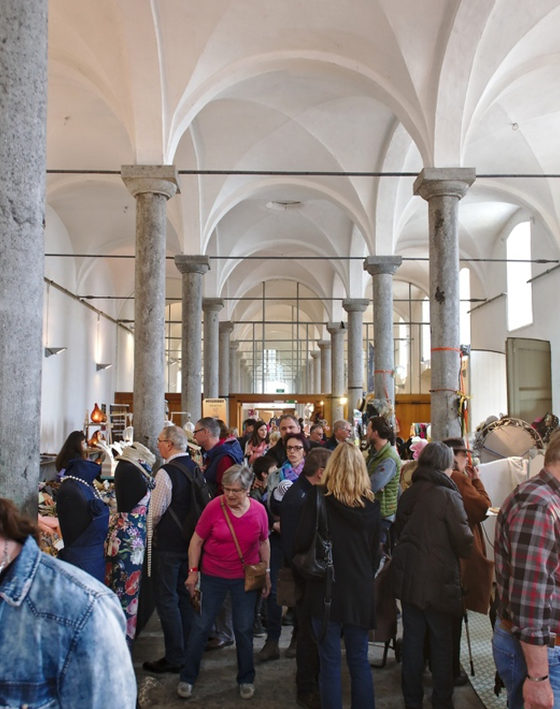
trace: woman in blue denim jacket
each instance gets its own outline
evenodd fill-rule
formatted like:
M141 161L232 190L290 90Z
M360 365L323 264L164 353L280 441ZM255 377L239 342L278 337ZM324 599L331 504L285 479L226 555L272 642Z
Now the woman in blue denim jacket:
M125 637L125 620L117 597L106 587L81 570L42 553L34 540L37 533L33 523L21 516L11 501L0 497L0 649L0 707L26 706L32 709L61 707L77 709L93 709L117 706L121 709L134 709L136 702L136 681Z

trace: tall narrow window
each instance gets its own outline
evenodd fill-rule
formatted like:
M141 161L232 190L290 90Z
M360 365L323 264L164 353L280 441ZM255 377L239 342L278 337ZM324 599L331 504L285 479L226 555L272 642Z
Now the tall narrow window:
M460 305L460 345L471 345L470 311L470 269L465 267L460 270L459 275Z
M422 343L421 352L421 356L422 362L427 363L431 360L431 354L430 321L430 305L429 300L426 296L422 302L422 322L427 324L421 324L421 339Z
M528 281L532 275L531 262L531 235L530 222L522 222L513 228L507 240L506 249L507 261L507 305L508 331L532 324L533 319L532 300L532 287Z

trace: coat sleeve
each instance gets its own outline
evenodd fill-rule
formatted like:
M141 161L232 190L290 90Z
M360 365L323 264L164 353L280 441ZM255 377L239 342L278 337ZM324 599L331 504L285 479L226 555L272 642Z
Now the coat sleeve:
M458 557L465 558L469 556L472 550L474 536L469 526L467 517L460 493L456 491L449 491L446 507L446 523L452 547Z
M480 480L472 480L465 475L455 472L452 475L452 479L455 483L461 495L470 526L480 523L486 518L487 510L491 503L482 483Z
M293 549L294 554L303 552L310 548L314 536L315 528L317 493L317 486L314 486L307 496L305 501L301 509L298 520Z

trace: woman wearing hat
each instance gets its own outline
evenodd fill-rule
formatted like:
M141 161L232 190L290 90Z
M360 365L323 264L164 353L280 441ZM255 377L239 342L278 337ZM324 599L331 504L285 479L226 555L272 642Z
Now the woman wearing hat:
M493 574L493 562L486 558L486 547L481 523L486 517L491 501L478 474L477 467L470 465L469 453L462 438L449 438L442 441L453 450L454 462L451 478L457 487L462 498L469 526L473 534L474 540L472 553L468 558L461 560L461 579L464 595L464 604L466 609L484 614L488 614ZM460 669L460 649L463 617L456 619L453 637L453 668L455 685L464 685L468 680L466 673Z
M138 441L123 449L123 454L117 457L118 462L115 472L115 489L118 513L111 515L107 540L107 557L105 582L118 596L127 620L126 631L127 641L130 648L135 636L137 620L138 600L147 533L147 514L151 491L155 485L151 472L156 457Z

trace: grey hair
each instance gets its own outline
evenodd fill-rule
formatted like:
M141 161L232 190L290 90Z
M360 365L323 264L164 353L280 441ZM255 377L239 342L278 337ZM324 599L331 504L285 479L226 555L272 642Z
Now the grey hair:
M218 438L220 437L220 424L216 418L208 417L203 417L198 420L197 423L200 427L208 431L213 437Z
M186 451L188 442L187 436L185 432L181 427L174 425L169 425L164 427L160 435L172 443L173 447L178 450Z
M249 490L252 484L254 477L252 469L245 463L241 464L236 464L230 467L223 473L222 480L222 486L228 485L229 486L238 482L245 491Z
M349 424L349 422L343 419L341 420L337 420L333 425L333 432L340 429L345 429Z
M418 459L419 466L442 472L453 467L454 459L453 449L438 440L427 444L422 451Z

